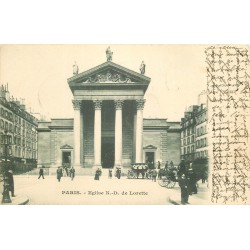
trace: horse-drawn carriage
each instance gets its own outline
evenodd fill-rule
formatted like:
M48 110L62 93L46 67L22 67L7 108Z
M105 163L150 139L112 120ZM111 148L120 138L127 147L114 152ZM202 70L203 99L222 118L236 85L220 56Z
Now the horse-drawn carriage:
M167 169L169 170L164 169L160 169L158 175L159 179L158 182L160 186L168 188L174 188L174 187L177 181L178 183L178 178L176 169L172 168L174 169Z
M131 165L131 169L129 170L128 171L127 178L130 179L138 179L140 176L142 179L146 178L151 179L152 177L152 170L149 169L147 164L143 163L136 163Z

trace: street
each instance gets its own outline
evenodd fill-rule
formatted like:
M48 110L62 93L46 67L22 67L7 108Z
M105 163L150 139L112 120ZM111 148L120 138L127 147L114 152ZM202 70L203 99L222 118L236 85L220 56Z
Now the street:
M101 176L99 181L94 180L94 176L76 176L73 181L68 177L62 177L61 182L58 182L55 175L50 176L46 174L45 179L38 179L38 176L32 175L14 175L15 183L15 192L16 196L26 195L29 199L29 204L34 205L38 205L42 204L49 205L69 205L80 204L84 205L91 204L115 204L120 205L131 204L135 205L140 204L148 205L147 204L163 205L170 204L169 200L170 196L176 200L180 200L180 190L177 182L173 189L168 189L160 186L157 182L153 182L148 179L128 179L124 176L119 179L114 177L110 179L105 175ZM198 203L203 200L207 190L204 186L199 185L199 191L197 195L193 195L190 200L195 198L199 199ZM195 205L195 202L190 203Z
M100 181L95 181L93 176L76 176L73 181L68 177L62 177L61 182L57 181L56 176L47 176L43 179L33 175L27 176L24 175L20 176L15 176L15 192L17 196L22 195L28 196L29 200L29 204L35 205L44 204L92 204L161 204L169 204L168 199L169 195L173 192L180 191L177 186L173 189L168 189L160 187L158 183L147 179L128 179L125 177L118 179L114 177L110 179L106 176L101 176Z

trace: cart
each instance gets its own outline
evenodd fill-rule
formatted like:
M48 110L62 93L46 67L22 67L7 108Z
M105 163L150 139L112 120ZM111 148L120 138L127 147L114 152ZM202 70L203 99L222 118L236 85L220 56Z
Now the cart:
M151 178L150 171L148 169L148 165L144 163L136 163L131 165L131 169L128 170L127 178L130 179L139 179L141 177L142 179L147 178Z
M176 171L170 170L164 170L163 172L162 170L161 177L158 181L159 185L163 187L170 188L174 188L174 187L176 183L177 181L178 183L178 179Z

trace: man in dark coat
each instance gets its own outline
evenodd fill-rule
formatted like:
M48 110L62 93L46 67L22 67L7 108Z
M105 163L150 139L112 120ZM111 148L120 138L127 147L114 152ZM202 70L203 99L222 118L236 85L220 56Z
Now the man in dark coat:
M63 172L61 167L58 167L57 172L57 176L58 182L60 182L62 175L63 177Z
M179 180L179 185L181 189L181 204L186 205L184 204L189 204L188 201L189 196L188 187L188 182L186 178L185 174L182 174L180 179Z
M98 168L95 173L95 177L94 180L99 180L99 179L101 175L101 173L102 173L100 168Z
M11 196L14 197L15 197L14 192L14 184L13 171L11 170L9 170L6 174L8 182L9 188L9 192L11 192Z
M119 168L117 168L116 172L116 176L119 180L121 177L121 169Z
M190 166L187 172L188 179L188 183L189 195L196 194L197 194L197 188L196 184L197 180L196 174L192 167L192 163L190 163Z
M42 166L42 169L41 167L39 171L39 175L38 179L40 179L41 176L44 180L44 170Z
M70 173L71 180L73 180L75 176L75 170L73 166L72 166L69 171Z
M112 168L110 168L109 171L109 177L111 180L112 176Z
M156 169L153 169L152 172L152 181L156 182L157 174L158 174Z
M182 159L180 164L179 167L178 172L178 176L181 177L183 173L185 176L186 174L186 166L184 160Z

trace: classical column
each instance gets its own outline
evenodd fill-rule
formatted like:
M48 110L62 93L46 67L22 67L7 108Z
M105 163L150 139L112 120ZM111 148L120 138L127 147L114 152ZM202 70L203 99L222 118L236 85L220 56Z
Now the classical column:
M145 100L143 99L138 99L140 100L136 100L137 113L136 128L136 163L141 163L142 161L142 156L143 138L143 111Z
M82 105L84 105L82 101L81 105L80 114L80 163L83 167L84 161L83 162L84 154L84 136L83 138L84 132L84 121L83 110L84 106Z
M80 130L81 128L80 115L81 101L79 100L73 100L74 116L74 165L76 166L80 166Z
M122 112L123 100L115 100L115 106L116 110L115 117L115 166L118 167L122 167Z
M94 120L94 166L97 167L101 167L101 115L102 101L100 100L94 100L95 115Z

